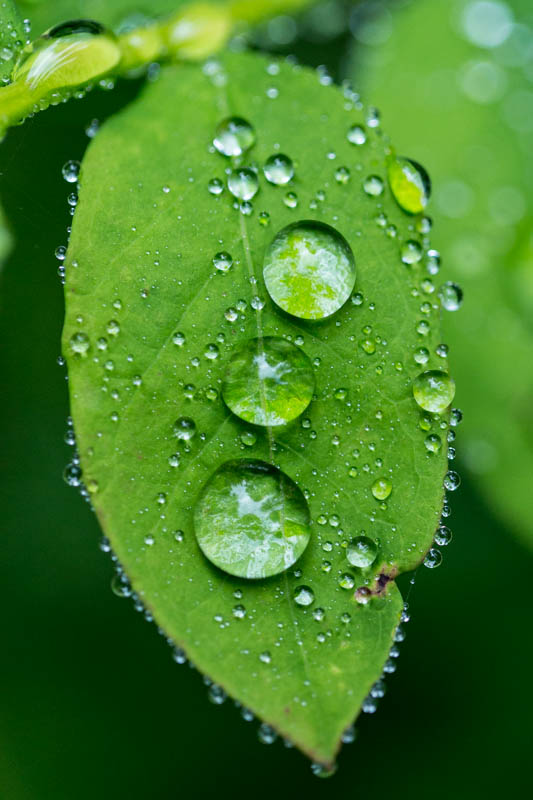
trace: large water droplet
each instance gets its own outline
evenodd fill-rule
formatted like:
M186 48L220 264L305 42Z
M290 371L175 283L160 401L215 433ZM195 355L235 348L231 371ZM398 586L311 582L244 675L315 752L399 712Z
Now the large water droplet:
M289 182L292 178L294 174L294 168L292 160L288 156L281 154L276 154L269 157L263 168L266 179L272 184L277 185L283 185Z
M196 432L196 425L193 419L186 417L181 417L176 420L173 427L175 436L182 441L188 441L193 438Z
M347 548L346 553L347 559L352 566L363 568L367 568L373 564L376 558L378 550L376 542L367 536L361 535L351 540Z
M355 283L355 261L350 245L338 231L323 223L312 221L301 221L288 226L279 232L267 249L264 262L264 278L267 289L273 301L283 310L296 317L314 320L324 319L339 310L349 298Z
M217 127L213 141L215 148L223 155L229 157L241 155L252 147L255 142L255 132L251 125L245 119L238 117L232 117L223 120Z
M227 181L229 190L233 196L242 201L249 201L255 196L259 188L259 183L257 175L254 170L247 168L239 168L231 172Z
M448 373L438 370L430 370L420 374L413 382L413 394L416 402L423 410L435 413L441 413L446 410L453 400L455 393L455 383Z
M284 339L276 337L265 337L250 340L232 356L228 365L222 392L223 398L230 410L243 420L260 426L276 426L286 424L300 415L310 403L314 392L314 377L311 362L303 351Z
M388 163L387 174L389 183L393 196L400 207L409 214L417 214L422 212L428 204L431 192L431 184L429 176L424 168L416 162L404 157L400 158L391 158Z
M263 578L278 574L293 565L307 547L310 535L310 517L307 503L301 490L288 476L274 466L258 460L229 461L218 469L205 485L197 502L194 513L195 532L200 547L205 555L212 563L232 575L245 578Z

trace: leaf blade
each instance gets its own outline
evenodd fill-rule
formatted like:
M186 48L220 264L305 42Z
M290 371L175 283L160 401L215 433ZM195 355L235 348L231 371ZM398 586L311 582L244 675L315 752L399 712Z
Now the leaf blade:
M137 592L169 635L199 668L319 762L331 764L344 728L355 715L386 660L403 605L393 577L418 564L431 543L442 500L443 452L434 459L425 450L410 383L418 369L410 357L420 338L415 331L419 301L409 293L415 277L399 260L399 245L374 222L378 202L363 192L357 164L384 170L384 148L378 136L370 137L367 152L357 154L344 136L352 120L340 91L319 85L314 74L282 66L279 79L272 79L262 58L227 55L215 82L198 67L168 68L140 100L101 129L82 167L82 184L67 261L67 317L63 341L69 362L72 407L86 480L99 480L93 499L98 516ZM310 408L311 426L294 423L275 436L274 463L306 491L314 523L312 541L293 572L256 584L222 574L198 554L191 517L199 490L219 465L233 458L253 457L272 462L272 441L258 429L253 447L242 445L243 426L209 390L219 390L225 363L235 347L258 334L258 321L249 301L256 292L263 298L262 335L304 337L303 349L316 364L317 396ZM356 258L357 284L366 299L361 308L349 302L336 316L317 325L281 316L266 297L261 276L262 255L271 237L287 223L304 217L332 223L352 245ZM258 133L252 156L262 165L278 144L299 162L293 187L300 200L296 210L282 202L286 189L262 183L250 218L234 210L227 192L213 198L206 189L209 178L224 176L225 160L206 149L218 121L231 112L249 118ZM380 556L369 574L354 576L353 591L367 581L374 597L365 605L337 584L342 573L353 574L341 543L364 530L381 541ZM188 452L182 447L176 471L167 463L173 447L171 425L180 415L194 418L198 433ZM350 189L336 182L329 152L332 138L339 157L349 161L354 174ZM69 339L82 324L89 332L93 350L86 360L69 355ZM370 491L381 470L392 470L393 494L382 509ZM296 608L291 594L300 581L311 584L317 600L311 609ZM100 358L96 342L115 313L122 329ZM212 267L213 254L223 249L231 253L235 266L222 276ZM361 349L363 328L374 322L377 358ZM242 592L247 619L233 619L234 591ZM405 216L390 203L389 213L405 235L409 235ZM355 447L363 450L358 478L348 476ZM248 305L232 323L224 312L245 297ZM439 342L439 312L433 309L429 343ZM213 361L203 358L204 347L216 342L221 355ZM185 120L179 97L198 99ZM270 226L258 224L258 210L269 209ZM313 210L316 191L324 187L328 198ZM185 344L173 345L174 332L185 332ZM324 622L311 614L320 605L326 606ZM266 94L275 82L281 93L274 101ZM359 241L351 222L353 216L364 234ZM342 400L332 397L338 387L346 387ZM172 531L184 531L183 541L175 542ZM114 360L112 371L104 369L107 358ZM304 662L313 679L307 687ZM166 494L163 507L155 498ZM397 369L399 355L407 361ZM143 383L132 386L136 374Z

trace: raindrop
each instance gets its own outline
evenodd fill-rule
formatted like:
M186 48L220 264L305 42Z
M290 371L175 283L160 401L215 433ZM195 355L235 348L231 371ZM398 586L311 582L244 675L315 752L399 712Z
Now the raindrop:
M274 185L285 185L291 180L294 175L294 168L292 160L288 156L281 154L275 154L268 158L263 168L265 176L268 182Z
M447 526L442 525L437 528L435 535L435 543L440 546L447 546L451 542L452 538L452 532Z
M452 378L445 372L438 370L431 370L422 373L413 381L413 395L419 407L426 411L434 413L441 413L446 410L451 403L455 393L455 384Z
M378 548L376 542L367 536L361 535L351 540L347 547L346 554L347 559L351 565L360 568L367 568L373 564L377 556Z
M221 194L224 190L224 184L221 180L217 178L212 178L208 183L208 190L212 195L217 196Z
M362 126L358 125L354 125L348 130L347 137L349 142L353 144L358 146L363 145L366 141L366 134L365 130Z
M433 453L437 453L441 450L442 444L441 438L436 434L431 434L426 437L425 442L425 446L428 451Z
M77 332L72 335L69 341L69 345L72 352L82 357L86 356L90 348L90 341L88 336L83 332Z
M438 567L442 562L442 555L438 549L431 548L425 557L423 562L425 567L432 569Z
M372 493L375 499L382 501L386 500L392 492L392 483L387 479L382 477L375 480L371 488Z
M431 184L429 176L424 168L416 162L402 157L390 158L388 163L387 174L391 191L398 205L409 214L420 214L428 204L431 192Z
M79 176L80 168L80 162L75 160L69 160L63 165L62 170L62 175L65 181L72 183L77 182Z
M313 603L315 598L313 590L309 586L305 585L300 585L295 588L293 594L294 599L296 604L303 607L309 606Z
M412 265L421 261L423 253L420 244L415 240L408 240L402 244L400 254L402 262L407 265Z
M461 481L460 477L458 473L454 471L448 471L444 478L444 486L447 490L452 491L457 490L460 485Z
M379 176L375 175L371 175L366 178L363 183L363 188L366 194L370 196L379 196L383 193L384 185L383 180Z
M227 272L231 267L233 263L233 259L229 253L225 251L221 251L216 254L213 258L213 264L217 270L223 272Z
M336 169L335 174L335 178L338 183L343 184L348 184L350 177L350 171L346 166L341 166Z
M250 149L255 144L255 133L253 128L245 119L238 117L231 117L223 120L217 127L213 143L218 152L227 157L239 156Z
M463 296L463 291L459 285L451 281L447 281L439 288L439 298L444 309L448 311L456 311L461 307Z
M227 181L229 190L233 196L242 201L249 201L256 195L259 187L259 182L256 172L252 169L243 167L233 170L228 177Z
M353 254L349 244L339 232L325 224L313 221L301 221L283 228L276 236L267 249L264 262L264 276L266 287L272 299L283 311L302 319L320 320L330 316L341 308L350 296L355 284L355 264Z
M237 460L224 463L204 485L194 511L194 524L198 543L204 554L211 562L228 573L239 577L255 579L279 574L294 564L306 548L310 537L310 517L307 503L301 490L288 476L274 466L258 460Z
M299 416L307 407L311 401L315 386L313 370L310 360L302 350L286 340L278 337L264 337L250 340L232 355L228 365L222 390L223 399L232 412L242 419L255 425L270 426L284 425Z
M175 436L180 440L187 441L192 439L196 432L196 424L190 417L180 417L175 421L173 428Z
M284 197L284 204L289 208L296 208L298 204L298 198L295 192L288 192Z

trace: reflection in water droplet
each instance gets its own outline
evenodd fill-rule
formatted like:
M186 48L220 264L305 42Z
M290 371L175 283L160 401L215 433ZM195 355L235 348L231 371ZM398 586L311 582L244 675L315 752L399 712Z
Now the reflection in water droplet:
M463 297L463 292L460 286L454 282L448 281L441 286L439 290L439 298L444 309L448 311L455 311L459 309L461 305Z
M90 341L88 336L83 332L77 332L72 335L69 341L69 345L72 352L83 357L86 356L90 348Z
M205 555L212 563L232 575L245 578L262 578L278 574L294 564L306 548L310 538L310 514L303 493L289 477L274 466L258 460L229 461L218 469L205 485L197 502L194 513L195 532L200 547Z
M304 585L300 585L294 589L294 593L293 594L296 604L303 607L311 605L314 601L315 598L313 590L308 586Z
M438 567L442 562L442 555L439 550L432 548L428 551L423 563L425 567L432 569Z
M350 296L355 283L355 262L350 246L343 236L333 228L322 223L311 221L301 221L288 226L279 232L267 249L264 262L264 278L267 289L273 301L284 311L298 318L316 320L323 319L338 311Z
M296 208L298 204L298 198L295 192L288 192L284 197L284 204L289 208Z
M409 214L420 214L428 204L431 192L431 184L429 176L424 168L416 162L406 158L391 158L388 163L387 172L388 179L392 194L400 207Z
M277 185L283 185L289 182L292 178L294 174L294 168L292 160L288 156L281 154L275 154L268 158L263 168L266 179L272 184Z
M434 453L438 453L441 449L442 445L442 442L440 438L437 434L431 434L426 437L425 442L426 449L430 452Z
M347 548L346 553L347 559L352 566L363 568L367 568L373 564L376 558L378 550L376 542L367 536L361 535L351 540Z
M238 117L232 117L223 120L217 127L213 143L218 152L227 157L239 156L251 148L255 142L255 133L251 125L245 119Z
M441 413L446 410L451 403L455 393L455 383L448 373L438 370L430 370L420 374L413 382L413 394L416 402L423 410L435 413Z
M349 142L355 145L363 145L366 141L366 134L365 130L362 126L358 125L354 125L348 130L347 137Z
M227 180L229 190L233 196L242 201L250 201L256 194L259 187L259 183L257 175L255 171L249 168L238 168L230 173Z
M229 253L225 251L221 251L216 254L213 258L213 264L217 270L223 272L227 272L231 267L233 263L233 259Z
M375 175L371 175L366 178L363 183L363 187L366 194L370 196L380 196L383 192L384 187L383 180L379 176Z
M314 375L310 360L302 350L286 340L276 337L264 337L250 340L232 356L228 365L222 390L223 399L232 412L245 421L262 426L276 426L286 424L300 415L310 403L314 392Z
M423 253L420 244L415 240L408 240L402 244L400 252L402 262L407 265L411 265L419 262L422 258Z
M388 498L391 493L392 489L392 484L387 478L382 477L375 480L371 488L372 493L374 497L378 500L382 501Z
M65 181L72 183L77 182L79 176L80 168L80 161L70 160L63 165L62 170L62 175Z
M221 194L224 190L224 185L222 181L217 178L212 178L208 183L208 190L212 195L217 196Z
M196 424L190 417L180 417L175 421L173 428L175 436L179 439L185 441L192 439L196 432Z

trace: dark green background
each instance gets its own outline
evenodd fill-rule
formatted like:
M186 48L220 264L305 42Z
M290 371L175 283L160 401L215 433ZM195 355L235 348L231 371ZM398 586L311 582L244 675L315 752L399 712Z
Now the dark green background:
M65 373L57 364L63 308L54 250L66 241L68 185L61 179L60 168L68 158L80 158L86 145L85 126L94 117L102 118L134 95L136 84L123 84L111 94L94 93L83 101L50 110L10 133L0 149L0 192L17 244L3 272L0 327L2 392L1 520L2 655L0 659L0 799L5 800L82 800L95 797L163 800L226 793L236 797L378 797L388 793L398 798L492 798L528 790L527 772L531 758L531 558L490 515L463 475L463 487L452 498L454 540L439 571L420 569L409 602L412 615L397 672L387 680L388 692L376 715L360 718L356 743L343 748L336 777L324 782L312 776L304 758L279 743L267 748L256 740L257 723L244 723L230 701L220 708L210 705L201 676L187 666L177 666L157 629L109 590L113 564L97 547L100 536L96 520L83 500L60 477L72 450L63 443L68 411ZM300 49L307 62L337 64L347 38L330 43L327 48Z

